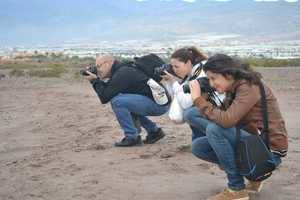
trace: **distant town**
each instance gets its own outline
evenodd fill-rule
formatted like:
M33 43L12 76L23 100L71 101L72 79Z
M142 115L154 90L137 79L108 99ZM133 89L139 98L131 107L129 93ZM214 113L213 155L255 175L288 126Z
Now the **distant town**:
M264 58L287 59L300 58L300 40L276 41L261 41L257 42L238 39L234 36L228 35L230 36L214 36L206 37L201 40L196 37L178 38L175 40L161 41L139 40L133 40L118 42L113 42L105 41L93 43L91 42L67 42L57 45L44 45L26 46L4 47L0 47L0 60L13 59L20 56L24 57L39 54L45 55L54 54L60 54L69 56L88 57L95 57L96 55L111 54L118 57L129 58L140 56L150 53L155 53L166 58L176 49L180 47L194 45L210 55L216 53L224 53L232 56L247 57Z

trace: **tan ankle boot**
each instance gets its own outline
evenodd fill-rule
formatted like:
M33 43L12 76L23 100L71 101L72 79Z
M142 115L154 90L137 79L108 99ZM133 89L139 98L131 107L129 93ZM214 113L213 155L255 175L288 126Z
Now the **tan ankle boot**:
M245 189L237 191L236 191L229 189L225 189L224 191L218 194L207 199L208 200L249 200L249 196L247 191Z
M249 192L252 193L256 193L261 191L263 184L263 182L261 181L249 181L247 184L245 189Z

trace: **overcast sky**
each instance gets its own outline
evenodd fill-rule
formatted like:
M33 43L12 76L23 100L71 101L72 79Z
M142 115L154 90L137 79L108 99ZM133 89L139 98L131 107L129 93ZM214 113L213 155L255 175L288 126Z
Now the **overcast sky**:
M163 39L182 35L203 33L234 34L271 34L300 32L300 0L205 0L94 0L28 0L24 1L18 0L0 0L0 26L1 30L0 39L0 47L4 45L43 44L54 44L66 41L71 41L124 40L141 38L152 39ZM226 1L220 6L215 6L216 1Z
M196 0L181 0L183 1L192 3L198 1ZM262 1L260 2L265 1L279 1L277 0L253 0L258 2ZM296 2L299 0L284 0L287 2ZM231 0L211 0L214 1L233 1ZM151 1L149 0L135 0L140 2L147 1ZM171 0L159 0L162 1L173 1Z

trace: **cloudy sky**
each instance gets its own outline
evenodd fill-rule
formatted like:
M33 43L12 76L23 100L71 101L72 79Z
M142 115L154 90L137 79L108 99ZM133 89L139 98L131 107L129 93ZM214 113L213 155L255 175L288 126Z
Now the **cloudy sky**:
M162 40L189 35L202 34L234 34L250 36L248 35L272 35L300 33L300 0L190 0L92 0L88 1L84 0L28 0L24 1L16 0L0 0L0 29L3 30L0 35L0 47L3 46L35 44L54 44L71 41L120 41L132 39L149 39ZM217 1L224 1L218 5L215 5Z
M192 3L198 1L196 0L183 0L181 1ZM279 0L277 0L253 0L258 2L269 1L274 1L272 2L277 1ZM296 2L299 0L284 0L287 2ZM214 1L233 1L231 0L211 0ZM147 1L151 1L149 0L135 0L140 2ZM162 1L173 1L171 0L159 0Z

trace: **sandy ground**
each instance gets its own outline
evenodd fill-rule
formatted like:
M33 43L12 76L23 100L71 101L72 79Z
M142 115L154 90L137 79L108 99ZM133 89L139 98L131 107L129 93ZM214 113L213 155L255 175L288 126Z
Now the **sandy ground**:
M0 80L0 200L39 200L43 199L52 200L135 200L194 200L205 199L223 189L226 183L225 175L218 167L194 157L191 153L183 151L181 147L191 143L191 132L187 125L175 125L165 116L153 118L164 130L168 134L165 138L156 144L129 148L114 148L112 144L123 136L109 105L101 105L94 92L88 83L82 80L78 81L62 79L12 78L7 77ZM300 99L300 68L268 69L260 70L279 99L279 103L286 122L289 135L290 146L288 155L279 169L265 184L264 190L259 194L251 195L251 199L262 200L300 199L300 128L299 123Z

